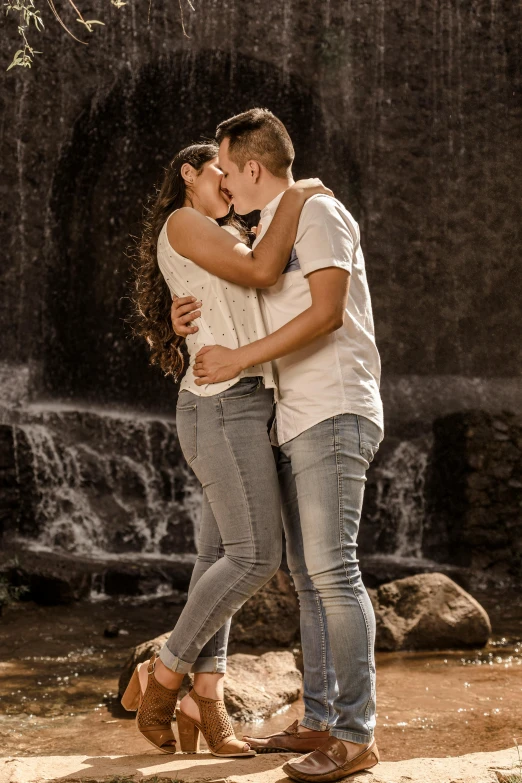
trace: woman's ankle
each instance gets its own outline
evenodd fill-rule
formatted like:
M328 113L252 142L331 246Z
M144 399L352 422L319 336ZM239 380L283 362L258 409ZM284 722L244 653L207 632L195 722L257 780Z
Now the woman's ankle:
M164 665L160 658L156 658L155 665L154 674L157 681L165 687L170 689L175 690L180 688L185 674L174 672Z
M218 699L223 699L224 695L224 673L213 673L199 672L194 675L194 689L198 695L205 698Z

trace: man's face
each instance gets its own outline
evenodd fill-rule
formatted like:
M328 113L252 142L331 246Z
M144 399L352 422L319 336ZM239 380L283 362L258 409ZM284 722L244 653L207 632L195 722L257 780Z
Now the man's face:
M266 204L259 203L262 199L261 188L255 181L250 167L247 163L242 172L230 157L228 153L229 145L229 138L224 138L219 147L219 166L223 173L223 178L221 188L232 200L235 212L240 215L245 215L257 209L262 209Z

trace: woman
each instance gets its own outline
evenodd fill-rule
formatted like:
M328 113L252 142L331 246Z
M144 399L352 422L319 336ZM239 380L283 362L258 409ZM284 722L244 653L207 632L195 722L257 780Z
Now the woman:
M285 193L269 230L253 252L238 237L238 229L231 226L220 228L216 221L229 215L229 200L222 188L222 174L217 161L218 147L213 144L195 144L181 151L169 165L159 194L151 209L140 244L136 300L140 331L152 349L151 360L177 379L184 368L179 339L171 329L170 310L172 296L199 296L199 332L186 338L191 367L182 380L177 407L177 428L183 454L205 490L197 558L186 604L168 641L147 666L139 665L121 701L127 709L137 709L137 725L143 736L163 753L176 752L171 720L184 673L194 671L194 686L176 712L182 751L197 751L201 731L215 756L254 756L248 744L237 740L222 700L229 620L245 601L272 577L279 567L281 556L281 514L277 474L268 432L273 414L275 385L270 364L255 365L223 383L196 385L193 372L194 358L202 346L220 344L234 349L266 336L256 291L242 284L252 276L252 263L259 271L258 286L274 283L288 261L295 239L300 212L307 198L318 193L329 193L317 179L296 184ZM216 223L211 245L202 255L186 226L186 209Z

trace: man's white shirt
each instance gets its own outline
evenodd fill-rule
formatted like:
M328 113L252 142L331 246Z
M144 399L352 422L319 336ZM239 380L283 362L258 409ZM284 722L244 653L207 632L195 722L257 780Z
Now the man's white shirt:
M307 347L274 361L278 391L275 429L272 433L273 442L281 445L322 421L343 413L352 413L365 416L384 430L380 385L381 363L375 340L373 317L358 224L341 202L327 195L317 195L308 199L303 208L299 222L294 250L284 271L275 285L260 290L261 307L268 333L272 333L309 308L312 302L307 275L321 268L337 267L347 270L350 275L349 294L343 326L328 335L316 339ZM260 219L261 229L255 241L254 247L268 228L283 194L282 192L262 210Z

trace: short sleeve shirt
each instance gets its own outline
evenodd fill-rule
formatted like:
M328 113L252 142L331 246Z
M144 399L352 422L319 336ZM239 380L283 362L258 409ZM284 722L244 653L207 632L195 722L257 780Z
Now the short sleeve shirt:
M324 268L337 267L344 269L350 274L349 296L343 326L332 333L316 339L309 346L273 362L279 391L273 441L281 445L322 421L343 413L353 413L367 417L384 431L382 402L380 395L381 363L375 340L373 315L358 224L340 201L327 195L318 195L310 198L304 205L298 227L295 245L287 265L276 284L260 291L262 311L268 332L273 333L311 306L312 300L307 275ZM255 243L259 241L268 228L283 194L281 193L262 210L260 219L261 229Z

